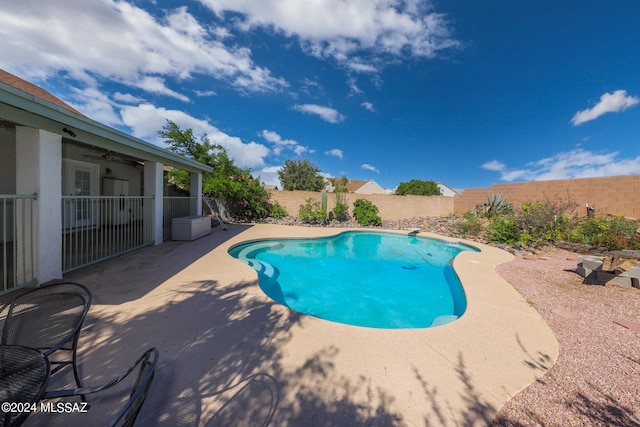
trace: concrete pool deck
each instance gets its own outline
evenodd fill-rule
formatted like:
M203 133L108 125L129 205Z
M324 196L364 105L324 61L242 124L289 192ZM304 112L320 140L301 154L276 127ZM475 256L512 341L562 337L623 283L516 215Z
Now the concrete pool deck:
M81 337L79 354L86 385L98 384L124 371L147 347L156 346L161 352L155 380L137 423L144 426L265 425L265 420L275 426L359 426L487 425L512 396L549 370L559 355L557 340L547 325L525 299L495 272L495 266L513 259L511 255L496 248L467 241L482 252L460 252L453 265L465 288L468 304L466 313L457 321L436 328L388 330L343 325L296 313L270 300L259 288L255 270L228 255L228 248L243 241L279 237L313 237L331 235L347 230L273 225L232 225L228 231L218 230L194 242L167 242L68 274L64 279L87 284L95 297ZM24 425L83 425L106 410L108 398L99 397L89 410L94 414L33 414ZM427 232L419 236L439 237Z

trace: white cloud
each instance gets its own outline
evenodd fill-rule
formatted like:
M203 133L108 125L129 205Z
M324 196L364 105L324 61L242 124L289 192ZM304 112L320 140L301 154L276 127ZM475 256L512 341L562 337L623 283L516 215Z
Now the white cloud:
M205 97L214 96L218 94L216 92L212 90L204 91L199 90L195 90L194 93L199 97Z
M362 164L361 167L361 169L371 171L379 174L380 172L376 167L369 164Z
M95 88L89 87L90 88L80 89L74 88L70 97L69 104L87 116L95 120L108 125L116 126L122 124L121 118L117 111L117 104L106 95ZM130 101L134 98L123 96L119 96L124 103Z
M126 94L119 92L115 92L113 95L113 99L116 101L129 104L138 104L144 102L144 99L133 95L131 94Z
M640 102L640 98L631 96L628 95L626 90L617 90L612 93L606 93L602 95L599 102L592 108L580 111L575 114L571 120L571 123L576 126L589 121L594 120L604 114L609 113L621 112L639 103Z
M342 160L343 158L343 151L339 149L330 149L332 150L325 151L325 153L326 155L333 156L337 157Z
M362 102L361 105L362 107L371 112L375 112L375 108L373 104L365 101L366 102Z
M147 92L152 93L163 95L175 98L180 100L184 102L189 102L189 98L186 96L172 90L168 88L166 84L166 80L158 77L145 76L140 79L137 86Z
M284 149L288 149L294 152L298 156L299 156L306 152L314 152L307 147L300 145L297 141L289 139L284 139L276 132L268 130L263 130L258 134L263 138L269 142L273 143L274 147L272 150L275 155L281 155Z
M363 91L358 87L357 83L355 78L351 77L350 77L347 82L348 85L350 89L350 95L357 94L362 94Z
M293 150L296 155L299 156L300 156L306 152L310 153L314 153L316 151L308 148L309 147L301 146L296 146Z
M322 106L314 104L304 104L300 105L295 105L293 108L294 110L309 114L313 114L318 115L321 119L330 123L338 123L344 121L346 117L333 108L329 107Z
M359 61L353 61L348 63L347 66L350 70L357 72L366 73L374 73L378 71L377 67L370 64L367 64L362 62L358 60Z
M380 55L403 56L407 54L419 57L434 57L438 51L460 46L459 42L453 39L444 15L433 12L430 1L417 0L269 0L200 0L221 17L227 12L242 14L240 28L247 30L258 27L278 30L288 36L296 37L302 46L309 54L320 57L331 57L346 64L353 70L370 72L376 70L373 65L351 59L362 53L370 53Z
M481 166L484 170L485 169L493 171L502 171L506 168L505 164L497 160L493 160L485 163Z
M269 166L252 172L254 177L258 179L262 183L269 185L274 185L281 189L281 184L279 180L278 172L282 169L282 166Z
M504 181L513 181L517 180L532 181L565 179L640 174L640 156L628 159L618 159L619 152L602 152L598 153L577 148L571 151L561 152L554 155L528 164L523 168L511 169L501 162L494 160L484 163L482 168L500 173L500 179Z
M228 135L206 121L191 116L181 111L166 109L149 104L143 104L138 106L124 106L121 110L122 119L124 124L132 129L132 134L137 137L154 143L158 145L163 145L158 133L166 123L167 119L173 121L183 129L192 129L195 135L202 135L206 134L210 141L224 147L237 166L252 168L265 166L265 159L270 153L269 149L263 145L252 141L247 143L243 142L240 138Z
M139 87L149 92L168 96L187 101L187 97L169 88L170 80L189 79L194 72L223 80L243 91L267 91L278 90L288 85L284 80L272 76L269 70L254 65L248 48L226 46L217 28L204 27L183 7L172 10L160 19L127 1L107 0L53 2L33 0L3 3L0 18L0 37L2 44L0 67L20 75L31 81L36 81L61 74L66 74L95 88L99 79L108 79L133 87Z

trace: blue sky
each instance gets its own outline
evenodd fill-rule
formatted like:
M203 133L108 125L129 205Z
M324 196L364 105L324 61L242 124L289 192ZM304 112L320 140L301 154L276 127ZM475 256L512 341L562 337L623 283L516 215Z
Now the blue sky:
M135 0L63 0L55 1L24 0L3 3L0 18L0 67L48 90L93 119L162 146L156 135L168 118L224 146L239 166L248 167L266 183L277 183L277 171L287 159L308 158L328 176L374 180L389 190L409 179L436 180L454 188L483 187L493 183L640 173L640 2L633 0L500 1L342 0Z

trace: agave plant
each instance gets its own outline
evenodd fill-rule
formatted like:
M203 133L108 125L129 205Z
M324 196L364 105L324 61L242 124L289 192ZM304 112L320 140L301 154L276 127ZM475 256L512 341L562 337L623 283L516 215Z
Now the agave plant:
M509 204L506 196L502 197L501 193L496 194L492 193L487 196L487 203L483 207L485 217L491 217L495 215L502 214L510 213L513 205Z

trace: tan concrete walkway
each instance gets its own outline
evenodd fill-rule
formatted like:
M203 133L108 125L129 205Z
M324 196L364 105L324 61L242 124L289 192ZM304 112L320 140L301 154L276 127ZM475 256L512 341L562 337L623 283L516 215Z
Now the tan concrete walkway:
M556 338L535 310L507 283L495 273L495 266L512 258L507 252L474 243L482 252L462 252L453 263L469 299L467 311L461 319L440 327L427 329L383 330L342 325L293 312L271 301L259 289L255 270L228 255L227 248L242 241L271 237L302 237L334 234L343 230L269 225L235 226L226 231L215 229L212 234L193 242L167 242L67 275L66 279L88 284L95 297L81 340L81 361L86 385L97 384L122 372L147 348L155 345L160 351L160 362L150 394L138 422L148 426L262 425L270 421L272 426L394 426L487 425L506 401L549 369L559 355ZM94 399L89 414L34 414L25 425L94 425L111 403L106 398Z

